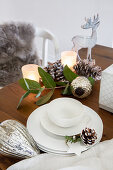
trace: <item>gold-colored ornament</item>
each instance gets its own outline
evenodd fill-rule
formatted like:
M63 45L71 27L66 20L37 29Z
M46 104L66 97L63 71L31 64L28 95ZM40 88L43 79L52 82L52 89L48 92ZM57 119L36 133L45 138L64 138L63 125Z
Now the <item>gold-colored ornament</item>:
M74 96L80 98L84 98L88 96L90 94L92 90L92 86L90 82L86 77L80 76L78 77L72 81L71 85L71 89Z

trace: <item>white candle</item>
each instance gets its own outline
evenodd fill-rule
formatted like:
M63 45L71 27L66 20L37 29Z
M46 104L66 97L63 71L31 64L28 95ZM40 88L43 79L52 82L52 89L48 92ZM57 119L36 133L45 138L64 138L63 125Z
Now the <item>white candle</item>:
M76 65L77 59L77 53L73 51L65 51L61 53L61 61L62 65L66 66L64 65L66 65L71 69L73 70L73 66Z
M23 79L24 78L25 78L37 81L38 83L39 81L39 76L40 78L38 71L38 65L34 64L27 64L29 65L24 65L22 68Z

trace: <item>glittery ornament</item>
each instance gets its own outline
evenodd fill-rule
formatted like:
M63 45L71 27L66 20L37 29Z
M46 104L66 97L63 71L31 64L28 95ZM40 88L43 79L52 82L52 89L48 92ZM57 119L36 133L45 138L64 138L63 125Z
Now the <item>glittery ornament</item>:
M27 129L20 123L15 120L6 120L0 124L0 153L7 156L15 157L26 158L30 158L39 154L40 152L38 148L36 143L30 134L29 134Z
M78 77L72 81L71 85L71 89L74 96L80 98L84 98L88 96L90 94L92 90L92 86L90 82L86 77L80 76Z

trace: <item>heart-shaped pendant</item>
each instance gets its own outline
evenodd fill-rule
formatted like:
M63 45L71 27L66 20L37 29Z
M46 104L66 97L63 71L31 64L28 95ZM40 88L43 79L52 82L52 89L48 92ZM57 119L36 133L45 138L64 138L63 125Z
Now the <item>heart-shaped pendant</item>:
M3 121L0 125L0 152L2 155L18 157L23 158L29 158L38 155L40 152L38 148L36 143L32 137L29 133L25 126L18 122L19 121L13 120L5 120L7 121Z

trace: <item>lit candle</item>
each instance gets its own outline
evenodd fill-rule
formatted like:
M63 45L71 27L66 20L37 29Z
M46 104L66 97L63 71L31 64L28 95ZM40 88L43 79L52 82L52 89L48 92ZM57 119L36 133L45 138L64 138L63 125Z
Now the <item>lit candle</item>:
M23 79L24 78L25 78L37 81L38 83L39 81L39 76L40 78L38 71L38 65L34 64L27 64L29 65L24 65L22 68Z
M73 66L76 65L77 59L77 53L73 51L65 51L61 53L61 61L62 65L66 66L64 65L66 65L72 70L73 70Z

